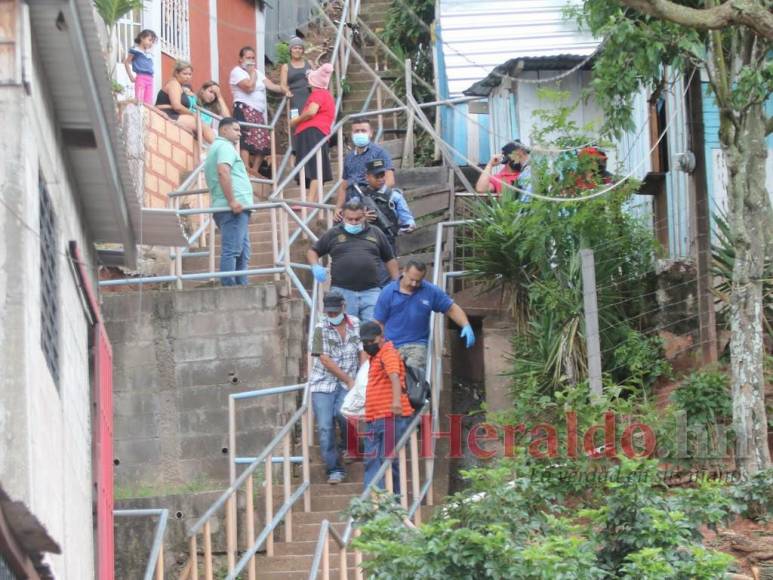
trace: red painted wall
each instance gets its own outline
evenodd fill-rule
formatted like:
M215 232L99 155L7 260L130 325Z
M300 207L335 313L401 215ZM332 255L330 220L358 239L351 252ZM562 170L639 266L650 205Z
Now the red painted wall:
M219 76L220 83L223 88L223 95L230 106L232 97L228 83L231 70L238 64L238 52L244 46L255 46L257 38L256 23L256 3L252 0L228 0L218 2L217 22L218 28ZM209 0L190 0L189 7L190 29L191 61L193 68L193 87L196 92L203 83L211 79L211 52L209 30ZM162 87L172 75L175 59L162 52Z
M256 46L256 4L250 0L231 0L224 2L218 2L218 15L219 68L220 80L223 91L223 95L230 106L232 102L232 96L228 82L231 70L238 64L238 52L244 46Z
M195 92L199 89L203 83L211 79L211 60L209 26L209 0L189 0L191 62L193 66L193 78L192 82Z

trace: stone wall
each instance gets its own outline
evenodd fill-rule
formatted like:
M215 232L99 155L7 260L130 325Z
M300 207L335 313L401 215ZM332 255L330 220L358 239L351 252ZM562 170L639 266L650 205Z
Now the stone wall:
M115 479L119 495L129 496L141 487L144 495L182 486L217 488L228 479L228 394L298 382L303 354L304 304L296 299L280 299L274 283L254 286L105 295L103 307L114 354ZM237 402L237 455L250 456L257 454L297 408L295 393Z

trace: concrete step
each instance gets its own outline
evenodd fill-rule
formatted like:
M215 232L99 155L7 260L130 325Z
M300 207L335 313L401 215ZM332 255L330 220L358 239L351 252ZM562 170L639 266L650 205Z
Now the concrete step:
M358 461L345 466L347 477L345 483L362 482L364 477L364 462ZM310 464L310 480L312 484L322 484L327 485L327 477L326 468L324 464L320 462L315 462Z
M264 574L276 572L290 573L306 571L307 576L313 561L313 551L309 554L294 554L269 557L264 555L256 557L256 568L259 570L258 577L263 578ZM353 551L347 554L347 565L353 569L355 561L355 555ZM337 550L331 553L330 563L337 565L340 561Z
M276 556L287 555L313 555L316 549L318 539L302 541L298 541L294 537L293 542L276 542L274 546L275 554ZM331 556L337 548L337 544L334 540L330 540L329 545Z
M308 580L309 572L308 569L304 571L290 571L268 572L259 575L261 580ZM330 578L339 578L339 568L330 568ZM348 578L354 578L356 568L352 567L347 569ZM331 564L336 563L338 561L331 557Z
M332 522L346 521L346 517L343 516L342 512L335 510L329 511L319 511L305 512L301 511L293 513L293 525L308 524L319 524L326 519Z
M319 536L320 525L316 523L312 523L310 524L301 524L293 526L293 541L316 541ZM346 527L346 522L331 522L331 526L339 533L343 533Z

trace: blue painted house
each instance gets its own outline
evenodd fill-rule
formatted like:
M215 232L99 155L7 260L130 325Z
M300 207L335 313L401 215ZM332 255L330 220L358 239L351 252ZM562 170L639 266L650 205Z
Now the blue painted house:
M538 87L554 87L569 92L579 104L572 117L580 126L601 124L603 114L592 99L585 101L581 97L591 78L590 60L600 41L578 30L576 23L564 17L566 0L484 0L472 3L464 0L438 0L436 19L436 53L438 90L444 98L464 95L481 97L485 101L444 108L441 120L443 138L458 151L456 162L460 164L483 164L506 142L516 137L531 145L536 122L534 110L550 106L539 100ZM610 166L620 175L630 175L643 182L642 195L634 196L630 210L650 223L658 239L671 257L691 256L695 254L692 208L692 188L696 185L695 174L686 172L683 161L691 148L688 118L686 79L678 71L664 70L671 87L658 96L643 90L634 98L634 131L625 135L608 151ZM718 113L713 99L707 93L703 83L704 133L706 161L705 172L712 208L723 206L726 198L723 181L724 172L718 141ZM768 192L773 191L773 156L768 156Z

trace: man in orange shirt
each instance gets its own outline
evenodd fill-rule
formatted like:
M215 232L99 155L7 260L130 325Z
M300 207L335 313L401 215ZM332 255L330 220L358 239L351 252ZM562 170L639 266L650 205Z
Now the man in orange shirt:
M385 341L381 327L377 322L371 321L360 326L360 336L364 351L371 356L365 404L365 416L367 428L365 435L365 490L374 479L385 458L392 457L394 448L407 427L413 412L405 388L405 366L399 353L391 341ZM399 463L396 459L392 463L393 491L398 494L400 487L399 474ZM383 479L375 484L380 488L384 488Z

